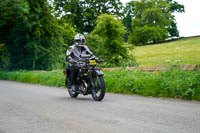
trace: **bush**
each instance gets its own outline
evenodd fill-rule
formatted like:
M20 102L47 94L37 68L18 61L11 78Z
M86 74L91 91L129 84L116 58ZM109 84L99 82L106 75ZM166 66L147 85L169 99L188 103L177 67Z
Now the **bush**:
M136 45L144 44L157 43L162 41L166 39L167 37L168 32L166 28L162 29L159 27L150 27L146 25L143 27L136 27L133 32L130 36L128 41L130 42L128 43L132 43Z
M104 59L106 63L116 64L120 64L120 61L128 58L128 53L126 47L122 47L125 45L124 40L125 28L122 23L117 17L117 16L105 14L104 14L100 16L99 16L97 21L97 25L93 31L88 35L87 39L87 43L92 50L94 50L96 55Z

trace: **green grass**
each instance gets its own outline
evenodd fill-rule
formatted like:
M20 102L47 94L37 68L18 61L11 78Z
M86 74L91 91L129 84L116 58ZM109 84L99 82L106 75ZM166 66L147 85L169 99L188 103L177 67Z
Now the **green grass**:
M176 60L180 60L181 61L180 64L200 64L200 37L194 37L192 38L184 38L179 40L166 43L158 44L154 45L140 46L135 47L135 49L130 52L135 56L135 57L138 64L142 66L164 66L169 64L164 61L169 60L170 60L170 64L173 64Z
M192 71L191 71L169 70L168 71L157 73L146 73L142 72L126 71L119 71L105 72L105 78L107 87L107 91L110 92L125 94L134 94L146 96L161 97L172 98L196 100L200 100L200 73Z
M64 87L65 85L65 78L62 72L63 71L20 71L6 72L0 71L0 79L4 80L8 80L13 81L22 82L36 84L46 85L51 86Z
M162 97L171 98L175 98L193 100L200 100L200 73L193 71L168 70L168 71L156 73L149 73L129 71L123 70L113 71L112 72L106 71L104 76L106 84L107 92L110 92L124 94L134 94L146 96ZM42 72L38 71L16 71L14 72L0 72L0 79L5 80L9 80L29 83L45 85L51 86L64 87L65 83L65 77L61 71L50 71L46 72L46 71Z

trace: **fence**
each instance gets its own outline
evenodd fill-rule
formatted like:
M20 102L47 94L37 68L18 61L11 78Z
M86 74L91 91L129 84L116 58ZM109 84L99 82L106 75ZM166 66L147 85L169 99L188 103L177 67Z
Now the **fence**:
M136 70L146 72L150 72L161 71L165 71L169 69L173 69L174 66L156 66L152 67L146 66L143 66L139 67L127 67L124 69L132 71ZM196 71L200 70L200 67L199 69L198 65L194 64L195 65L182 65L175 67L178 69L188 71ZM123 69L119 67L115 67L117 68L102 68L103 71L110 71Z

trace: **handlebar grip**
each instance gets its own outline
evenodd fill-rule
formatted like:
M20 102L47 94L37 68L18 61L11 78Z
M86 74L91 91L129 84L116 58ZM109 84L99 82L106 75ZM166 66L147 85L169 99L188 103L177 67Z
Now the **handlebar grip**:
M100 63L104 62L104 60L102 59L96 59L97 62Z

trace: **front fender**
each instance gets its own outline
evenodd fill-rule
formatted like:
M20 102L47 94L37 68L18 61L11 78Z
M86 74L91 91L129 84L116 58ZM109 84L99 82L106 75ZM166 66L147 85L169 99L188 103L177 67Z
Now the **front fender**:
M95 70L97 74L98 75L100 76L103 75L105 74L100 70Z

